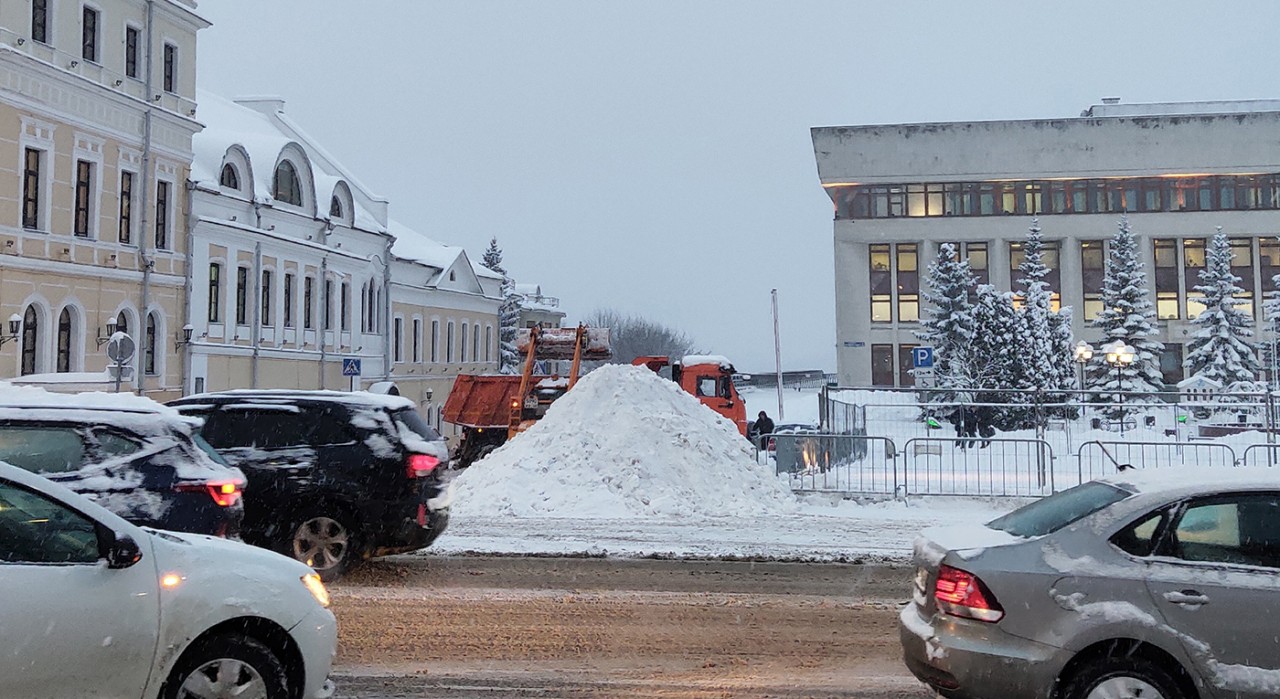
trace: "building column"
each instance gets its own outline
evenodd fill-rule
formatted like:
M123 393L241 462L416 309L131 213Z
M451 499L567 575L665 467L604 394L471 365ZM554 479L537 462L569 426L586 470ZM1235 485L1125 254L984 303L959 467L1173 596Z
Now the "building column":
M1084 329L1084 309L1082 269L1082 255L1080 239L1073 237L1066 237L1059 242L1059 270L1061 302L1062 306L1072 306L1072 337L1079 337Z

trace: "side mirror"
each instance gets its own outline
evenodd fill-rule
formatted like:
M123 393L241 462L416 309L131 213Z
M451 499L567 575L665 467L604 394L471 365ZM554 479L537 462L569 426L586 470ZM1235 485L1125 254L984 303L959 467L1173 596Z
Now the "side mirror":
M130 567L142 559L142 552L136 541L128 535L120 535L114 532L108 532L105 550L105 556L109 569L122 569Z

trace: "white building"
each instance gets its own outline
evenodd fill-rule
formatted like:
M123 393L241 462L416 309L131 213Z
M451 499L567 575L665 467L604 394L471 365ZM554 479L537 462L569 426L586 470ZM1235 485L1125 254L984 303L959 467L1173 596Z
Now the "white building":
M910 385L911 350L917 343L924 277L942 242L955 242L982 282L1009 290L1021 260L1021 243L1033 214L1040 217L1056 303L1073 307L1075 336L1094 341L1099 338L1087 322L1098 313L1106 242L1126 212L1140 245L1166 351L1160 362L1168 384L1182 380L1184 347L1193 331L1189 321L1201 310L1189 299L1204 263L1205 243L1219 225L1233 242L1235 273L1243 278L1247 311L1262 319L1261 299L1275 288L1272 279L1280 267L1280 100L1128 105L1109 99L1074 118L1033 120L828 127L811 129L820 182L835 204L834 241L838 379L844 385Z
M520 306L519 327L524 328L538 327L545 328L561 328L566 313L560 308L560 298L544 294L541 285L533 283L515 283L514 290L520 300Z

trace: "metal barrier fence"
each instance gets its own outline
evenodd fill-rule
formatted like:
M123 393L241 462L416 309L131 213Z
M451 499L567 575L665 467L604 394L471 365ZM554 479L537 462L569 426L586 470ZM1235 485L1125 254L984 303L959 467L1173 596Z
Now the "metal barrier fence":
M1082 443L1076 455L1079 471L1076 484L1114 474L1123 466L1131 466L1141 469L1172 465L1190 465L1219 468L1236 466L1238 462L1234 450L1227 444L1211 442L1175 442L1105 441L1094 440Z
M793 490L876 495L895 495L899 482L897 472L897 449L891 439L881 437L823 434L778 434L766 437L775 447L768 453L774 458L776 474L787 476Z
M1280 444L1251 444L1244 449L1237 462L1240 466L1266 466L1271 467L1280 466Z
M1045 495L1054 492L1057 479L1053 449L1047 441L1034 439L925 437L908 439L904 444L902 451L904 491L908 494L1007 496L1024 496Z

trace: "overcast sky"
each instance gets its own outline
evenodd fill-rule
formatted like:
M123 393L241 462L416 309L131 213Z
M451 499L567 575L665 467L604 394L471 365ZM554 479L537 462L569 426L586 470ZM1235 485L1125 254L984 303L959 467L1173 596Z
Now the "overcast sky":
M831 205L818 183L808 128L823 125L1075 116L1105 95L1131 102L1280 97L1280 3L1180 1L965 2L689 2L412 0L200 0L199 12L214 23L200 34L199 82L224 97L268 93L286 98L286 112L375 192L391 199L391 216L442 242L465 246L474 261L496 235L512 275L560 298L571 322L602 306L640 315L689 333L703 351L729 355L741 371L763 372L774 366L769 289L780 290L783 367L834 369L834 316Z

